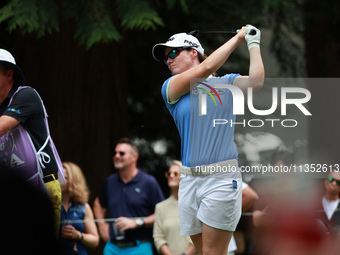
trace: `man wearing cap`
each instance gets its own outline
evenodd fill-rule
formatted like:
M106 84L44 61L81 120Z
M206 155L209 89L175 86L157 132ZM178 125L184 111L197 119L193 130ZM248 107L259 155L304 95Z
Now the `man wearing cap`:
M6 50L0 48L0 161L13 172L21 175L37 188L43 192L48 193L52 202L55 211L56 221L56 231L59 231L61 203L61 192L60 185L64 180L60 159L50 136L47 119L47 114L41 99L38 93L33 88L25 86L25 78L23 73L15 61L14 57Z

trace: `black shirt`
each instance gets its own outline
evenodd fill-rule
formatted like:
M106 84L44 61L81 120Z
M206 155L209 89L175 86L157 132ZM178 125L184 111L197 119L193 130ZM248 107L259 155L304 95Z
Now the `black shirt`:
M32 88L28 87L22 89L14 95L12 101L9 106L10 99L13 95L17 88L13 87L7 97L0 106L0 116L4 115L12 117L20 121L25 130L27 131L30 136L37 152L38 152L45 142L47 138L47 133L46 126L44 122L45 115L41 100L36 92ZM53 173L57 175L58 169L56 161L53 155L53 151L49 144L42 150L50 156L50 163L45 162L43 163L46 168L41 167L44 175L45 176Z

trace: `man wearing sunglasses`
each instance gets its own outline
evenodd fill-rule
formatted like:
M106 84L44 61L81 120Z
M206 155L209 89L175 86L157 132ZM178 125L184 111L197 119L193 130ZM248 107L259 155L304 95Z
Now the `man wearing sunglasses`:
M156 204L164 199L162 191L159 185L154 177L141 171L137 166L137 162L139 156L137 147L131 139L123 138L118 141L113 154L113 161L115 168L118 172L109 176L106 180L98 196L94 202L94 214L97 219L104 219L107 211L110 218L116 219L113 223L103 222L98 222L99 231L101 236L106 243L103 253L105 255L127 254L130 255L153 255L152 240L152 229L154 221L154 212ZM118 229L122 236L117 235Z
M324 186L325 190L324 195L322 199L322 211L320 217L326 226L328 227L329 231L331 231L334 226L339 225L340 225L340 202L339 198L340 188L340 172L333 172L328 175L328 176L329 177L324 180Z

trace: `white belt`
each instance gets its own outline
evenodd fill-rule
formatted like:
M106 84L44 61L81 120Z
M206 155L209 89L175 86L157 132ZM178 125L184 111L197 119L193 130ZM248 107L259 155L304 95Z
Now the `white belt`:
M238 169L238 161L235 159L230 159L232 160L228 160L206 165L192 167L188 167L182 166L181 169L181 173L183 174L195 176L202 176L209 175L217 173L223 173L225 172L234 173L239 170Z

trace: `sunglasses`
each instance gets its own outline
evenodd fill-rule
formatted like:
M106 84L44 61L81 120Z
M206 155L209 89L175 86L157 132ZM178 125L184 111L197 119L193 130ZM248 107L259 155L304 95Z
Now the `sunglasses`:
M189 47L180 47L182 48L173 49L165 56L164 61L165 64L168 65L167 62L168 58L172 59L176 58L183 49L189 49Z
M339 187L340 185L340 180L338 180L332 177L330 177L329 176L328 181L332 183L334 181L336 181L336 183Z
M165 174L166 178L170 177L172 173L175 177L178 177L180 173L178 172L166 172Z
M114 151L114 157L118 152L120 156L124 156L126 153L121 151L117 152L118 151Z

